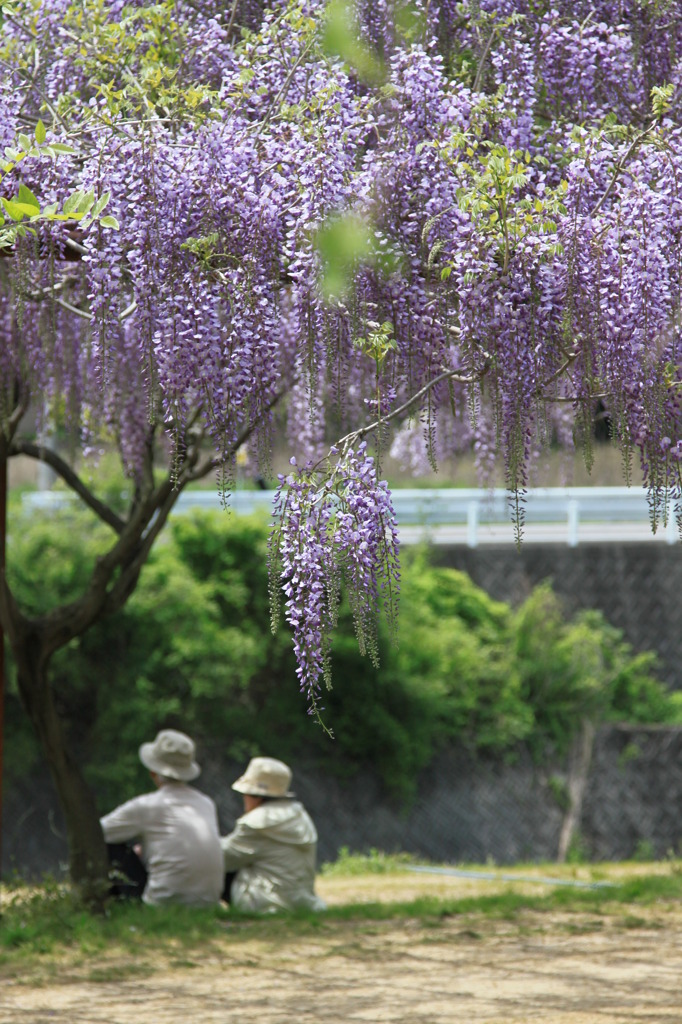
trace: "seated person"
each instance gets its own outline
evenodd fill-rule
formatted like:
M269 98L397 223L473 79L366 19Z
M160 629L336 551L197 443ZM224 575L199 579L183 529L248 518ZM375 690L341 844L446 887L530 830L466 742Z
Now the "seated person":
M148 904L178 903L195 906L217 905L225 882L216 806L211 799L186 783L196 778L201 771L195 760L195 745L187 735L173 730L160 731L154 742L142 744L139 751L140 760L150 771L157 790L126 802L100 820L111 863L128 881L112 888L112 894L141 899ZM134 848L130 844L138 839L141 846Z
M223 898L239 909L254 912L270 912L282 909L306 908L314 910L325 910L325 903L314 893L317 841L315 826L303 806L289 790L292 774L287 765L270 757L256 757L251 760L245 773L233 784L232 789L243 795L245 814L237 820L235 831L221 839L226 877Z

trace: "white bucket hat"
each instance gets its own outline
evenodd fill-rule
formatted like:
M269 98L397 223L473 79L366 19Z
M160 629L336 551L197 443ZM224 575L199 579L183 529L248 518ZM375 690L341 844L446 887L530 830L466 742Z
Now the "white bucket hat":
M292 797L296 795L288 789L292 778L292 773L288 766L279 760L268 757L254 757L250 762L244 774L232 785L232 789L240 793L248 795L279 798Z
M181 781L189 781L195 779L200 773L201 769L194 759L195 755L195 743L183 733L170 729L160 731L153 742L142 744L139 750L139 757L144 766L150 770L164 777Z

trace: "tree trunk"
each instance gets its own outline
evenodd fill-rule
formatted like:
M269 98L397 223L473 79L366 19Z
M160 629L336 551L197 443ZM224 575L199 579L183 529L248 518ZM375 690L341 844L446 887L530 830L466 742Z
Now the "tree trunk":
M583 800L589 773L595 737L595 724L588 719L583 719L580 731L574 741L571 752L568 784L569 806L563 822L559 842L557 858L558 863L564 863L579 823L582 809Z
M106 895L108 866L106 849L93 796L76 762L70 753L48 679L48 660L44 655L40 634L29 630L12 646L17 665L17 677L20 696L38 737L52 776L66 824L71 881L78 887L85 902L94 908L100 908Z
M15 603L4 574L0 571L0 620L5 626L16 663L19 695L32 724L52 776L66 825L71 879L88 905L95 910L101 909L107 890L108 858L94 798L77 763L71 753L49 681L48 666L54 652L85 632L102 618L123 606L134 590L151 547L184 485L182 480L175 490L168 479L147 496L140 508L134 509L125 522L107 514L93 498L89 503L109 524L117 527L117 537L112 547L96 561L88 587L77 600L54 609L40 619L30 619L23 614Z
M200 479L221 464L212 455L199 464L200 438L186 447L184 458L176 474L169 474L156 486L154 482L153 444L156 426L151 426L143 485L123 518L97 498L58 453L32 442L13 439L28 405L28 392L15 399L16 408L10 417L7 438L3 435L0 422L0 468L9 457L22 454L47 462L86 506L114 531L114 542L96 561L88 585L77 599L55 608L40 619L28 619L17 605L0 563L0 621L8 638L16 662L19 693L47 761L66 823L71 877L92 909L101 909L107 889L108 858L93 795L69 749L48 677L48 666L53 653L87 632L96 622L122 608L134 590L151 549L186 483ZM234 453L250 437L256 425L247 425L233 444ZM284 390L269 403L269 410L284 396Z

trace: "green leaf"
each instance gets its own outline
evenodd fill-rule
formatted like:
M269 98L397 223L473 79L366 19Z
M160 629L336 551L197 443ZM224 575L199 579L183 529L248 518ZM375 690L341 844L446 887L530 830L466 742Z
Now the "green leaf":
M81 191L74 191L65 201L62 208L64 214L71 214L78 210L80 204L84 197L84 193Z
M50 143L50 150L55 153L73 154L77 151L74 148L68 145L59 143Z
M92 211L93 218L97 218L106 207L111 199L111 193L107 191L97 200Z
M419 8L416 3L408 3L402 6L396 5L395 14L396 27L401 35L408 41L414 41L425 32L426 15Z
M89 213L95 202L94 190L91 190L86 193L83 196L77 207L77 212L82 215Z
M32 140L26 135L21 132L18 136L18 140L19 144L24 152L30 151L32 147Z
M40 213L40 205L39 201L36 197L26 185L22 183L19 188L18 197L19 202L35 207L35 214Z
M0 200L7 213L12 220L16 222L23 220L24 216L33 216L35 212L34 208L26 206L16 201L3 198Z
M120 226L118 220L113 215L107 215L99 219L100 226L111 228L118 230Z
M380 84L387 76L381 59L362 39L358 23L351 3L346 0L330 0L326 7L322 43L323 48L330 56L339 58L353 69L360 79L370 83Z
M371 247L369 226L363 219L351 214L339 217L330 218L318 231L315 237L315 243L324 264L322 288L327 297L343 295L349 288L356 265L371 254Z
M46 136L46 130L44 125L42 121L38 120L35 130L35 138L38 143L41 144L45 142Z

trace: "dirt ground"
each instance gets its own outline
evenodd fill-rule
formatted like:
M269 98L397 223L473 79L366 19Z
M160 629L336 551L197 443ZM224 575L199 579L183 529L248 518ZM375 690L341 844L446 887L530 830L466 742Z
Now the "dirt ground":
M72 963L42 980L11 975L0 984L0 1023L5 1024L298 1024L350 1024L354 1022L405 1024L514 1024L535 1020L546 1024L617 1024L682 1022L682 905L663 902L650 907L619 906L607 913L521 911L509 921L491 920L479 913L433 920L328 921L316 933L284 942L250 938L213 947L205 956L165 955L153 964L137 965L102 956L81 965ZM342 879L321 878L318 889L330 904L382 899L409 899L423 893L452 898L488 893L512 886L515 891L543 888L534 883L501 883L440 876L406 874Z

